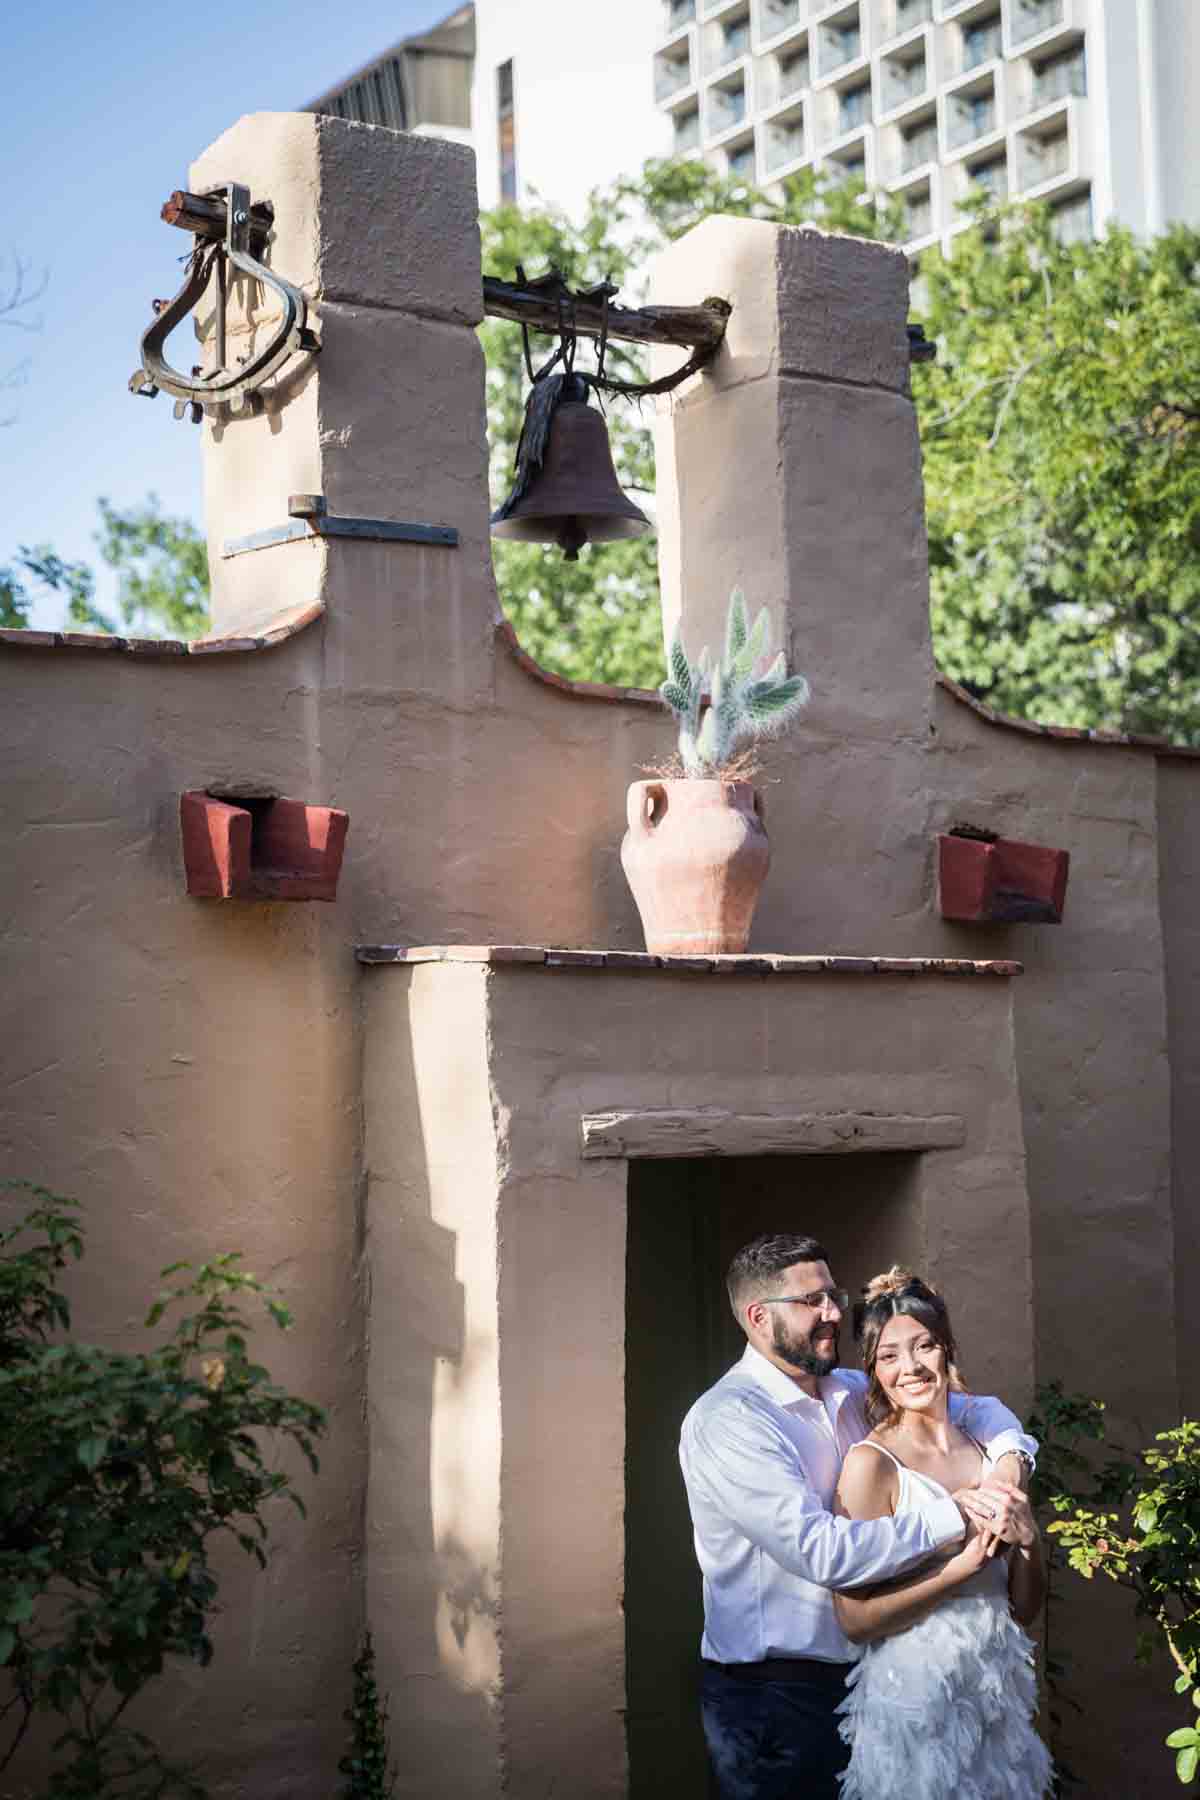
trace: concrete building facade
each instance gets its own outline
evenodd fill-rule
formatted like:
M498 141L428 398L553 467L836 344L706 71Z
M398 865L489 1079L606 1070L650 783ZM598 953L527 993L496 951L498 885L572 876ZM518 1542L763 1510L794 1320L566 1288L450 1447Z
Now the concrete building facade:
M805 169L820 169L894 196L903 208L910 254L936 243L947 249L967 222L961 204L976 194L1047 201L1065 238L1091 238L1113 219L1146 236L1200 217L1200 16L1191 0L615 0L585 33L550 0L474 0L422 36L405 41L313 104L313 110L470 141L477 151L480 205L540 198L578 215L589 190L636 171L652 155L704 155L723 171L770 189Z
M74 1289L82 1337L131 1346L164 1264L236 1249L287 1298L298 1328L255 1346L277 1379L328 1408L329 1430L305 1519L280 1518L266 1575L227 1570L213 1667L171 1672L138 1718L222 1796L324 1800L334 1783L358 1635L372 1627L404 1800L695 1799L703 1790L694 1698L699 1588L674 1452L682 1410L734 1354L719 1278L734 1245L765 1227L827 1233L838 1276L852 1288L895 1258L920 1265L949 1295L968 1382L1026 1411L1037 1379L1102 1396L1119 1440L1139 1443L1200 1403L1200 1364L1189 1314L1200 1177L1200 770L1194 755L1157 744L1003 720L934 674L919 447L909 383L906 256L885 246L747 221L711 219L660 258L650 292L663 305L722 295L733 309L718 359L658 405L663 610L696 652L739 582L814 689L811 708L772 753L766 812L774 859L747 958L648 958L618 858L630 781L670 750L670 721L654 694L567 682L537 669L506 625L490 558L474 160L457 145L310 113L244 118L192 166L192 188L237 178L275 209L268 257L305 292L322 346L276 379L262 409L203 424L215 631L193 645L0 631L0 729L4 737L0 1122L1 1168L84 1200L90 1250ZM1057 1615L1081 1714L1066 1709L1058 1746L1095 1800L1172 1795L1169 1680L1132 1662L1135 1625L1124 1595L1076 1582ZM179 824L183 795L260 810L280 795L349 815L345 858L333 902L194 898ZM962 824L1071 854L1062 924L954 923L938 903L938 838ZM335 517L449 526L439 542L278 530L292 494L319 494ZM238 284L225 327L249 351L272 320L268 297ZM16 1793L44 1782L43 1740L8 1775Z
M936 242L946 248L967 222L961 204L974 194L1047 201L1065 238L1089 238L1115 219L1142 235L1161 231L1169 222L1200 220L1200 132L1194 99L1200 79L1200 19L1189 0L661 0L661 37L654 54L655 100L671 119L674 151L708 156L726 171L768 187L805 169L820 169L893 196L903 205L910 254Z

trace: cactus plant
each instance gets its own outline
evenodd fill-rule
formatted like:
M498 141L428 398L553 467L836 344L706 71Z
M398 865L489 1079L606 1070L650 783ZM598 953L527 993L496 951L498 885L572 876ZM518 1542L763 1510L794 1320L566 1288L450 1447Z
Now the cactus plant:
M788 675L782 650L761 676L754 671L767 652L770 634L770 617L763 607L751 627L742 590L732 590L726 620L724 655L715 665L706 646L692 665L677 630L669 651L669 675L658 691L678 721L678 748L685 776L696 779L719 779L730 771L742 747L783 730L807 704L810 689L803 675ZM706 692L710 702L702 718L701 713Z

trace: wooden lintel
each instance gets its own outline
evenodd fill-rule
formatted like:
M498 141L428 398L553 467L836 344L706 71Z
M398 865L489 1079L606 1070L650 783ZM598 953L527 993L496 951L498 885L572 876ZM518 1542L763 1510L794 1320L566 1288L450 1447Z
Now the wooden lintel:
M713 1156L906 1151L915 1152L961 1146L965 1141L965 1125L959 1115L912 1116L862 1113L740 1114L708 1108L692 1110L626 1110L584 1114L581 1119L582 1154L586 1158L680 1158Z
M650 306L635 310L610 303L606 313L600 301L577 298L570 314L571 327L580 335L598 337L603 328L611 338L633 342L662 344L716 350L723 340L731 307L723 300L713 298L695 306ZM492 276L483 276L484 307L486 314L525 324L528 328L557 335L562 321L555 297Z

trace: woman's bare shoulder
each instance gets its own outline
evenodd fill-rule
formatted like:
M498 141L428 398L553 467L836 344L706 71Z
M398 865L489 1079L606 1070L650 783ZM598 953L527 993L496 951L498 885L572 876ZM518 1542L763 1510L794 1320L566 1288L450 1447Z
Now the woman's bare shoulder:
M892 1512L898 1491L897 1467L890 1453L872 1433L848 1452L843 1464L837 1492L838 1509L851 1518L868 1519L884 1516Z

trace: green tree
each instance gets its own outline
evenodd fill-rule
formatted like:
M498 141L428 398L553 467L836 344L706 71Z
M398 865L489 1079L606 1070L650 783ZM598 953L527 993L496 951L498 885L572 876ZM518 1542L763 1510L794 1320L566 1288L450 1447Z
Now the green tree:
M1062 245L1045 208L1023 207L980 221L960 238L951 261L934 254L923 260L927 330L939 341L939 361L916 378L928 498L935 650L941 667L999 709L1050 722L1164 733L1187 743L1200 740L1200 234L1180 226L1148 244L1115 227L1094 244Z
M123 510L99 498L100 528L96 538L102 561L117 574L119 618L102 610L95 601L95 574L89 563L64 561L49 545L21 546L11 564L0 569L0 624L23 626L37 592L53 593L66 602L67 622L78 629L136 636L196 637L208 629L210 588L205 538L188 519L164 514L154 494L139 505Z
M267 1370L251 1360L242 1300L262 1301L276 1325L287 1328L291 1315L229 1254L203 1265L176 1264L163 1275L174 1280L149 1310L149 1328L181 1306L173 1330L152 1349L132 1353L91 1346L74 1339L61 1275L84 1251L77 1206L36 1187L6 1182L23 1215L0 1230L0 1772L10 1765L36 1714L56 1714L61 1728L46 1800L93 1800L101 1794L141 1800L170 1793L203 1794L195 1782L168 1767L150 1737L126 1726L125 1710L174 1656L206 1665L213 1654L208 1625L219 1597L212 1552L225 1533L261 1565L265 1563L266 1504L282 1495L304 1510L290 1474L267 1466L268 1434L295 1447L315 1472L314 1441L325 1424L320 1409L272 1385Z

